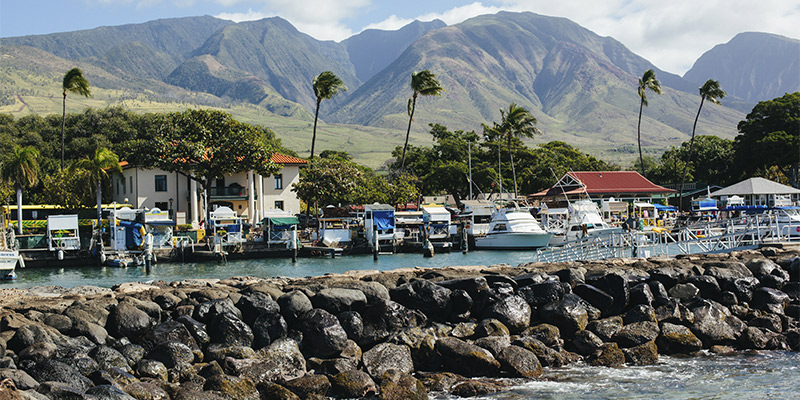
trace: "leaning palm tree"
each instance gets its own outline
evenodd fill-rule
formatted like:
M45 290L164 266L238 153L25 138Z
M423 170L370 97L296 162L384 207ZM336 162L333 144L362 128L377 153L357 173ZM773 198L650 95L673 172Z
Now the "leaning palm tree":
M340 78L330 71L324 71L318 76L314 78L312 84L316 100L316 108L312 140L310 160L311 158L313 161L315 147L316 133L320 105L323 99L331 99L342 91L347 91L346 87Z
M66 73L63 79L62 85L63 93L62 119L61 136L61 164L60 168L64 170L65 136L65 126L66 104L67 92L77 93L85 97L91 97L91 92L89 82L84 77L81 70L78 68L73 68Z
M402 174L404 170L405 156L408 144L411 126L415 109L416 100L419 95L428 96L432 95L439 96L444 90L436 79L434 74L428 70L417 71L412 73L411 86L413 93L412 97L408 101L408 111L409 119L407 133L403 149L400 174Z
M507 147L511 165L514 184L514 193L516 197L518 192L513 155L511 147L513 137L524 138L531 138L540 131L535 126L538 121L527 109L512 102L507 111L501 109L501 120L500 124L496 124L493 128L500 137L506 139Z
M655 73L652 69L649 69L644 73L643 77L639 79L638 88L638 92L640 99L640 106L637 130L638 146L640 158L640 165L642 169L642 176L646 177L641 142L641 123L643 107L648 105L648 102L646 94L646 90L649 89L658 94L662 94L660 84L656 77Z
M690 141L689 152L683 169L679 194L678 200L679 202L679 209L682 209L682 198L687 168L691 160L693 153L693 144L695 137L695 132L700 113L705 99L707 99L715 104L720 104L719 99L723 99L726 94L721 88L719 82L709 78L699 89L699 92L701 96L701 101L694 121L692 133Z
M93 158L86 158L76 161L72 166L72 168L83 172L90 183L96 185L97 215L98 227L102 218L102 184L109 176L109 171L113 171L117 172L121 171L119 164L118 156L113 152L106 148L98 148L95 152Z
M17 211L17 221L18 233L22 235L22 190L35 186L38 182L39 166L37 159L39 156L39 151L33 146L22 147L15 145L9 157L3 162L0 174L3 180L11 183L16 191Z

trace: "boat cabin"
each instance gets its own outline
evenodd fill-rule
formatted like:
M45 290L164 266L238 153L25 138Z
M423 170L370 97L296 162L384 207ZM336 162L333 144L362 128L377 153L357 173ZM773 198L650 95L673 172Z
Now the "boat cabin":
M299 221L297 217L287 212L280 210L276 210L265 213L265 218L260 221L263 232L262 240L270 247L276 245L285 246L289 248L293 240L297 241L297 228Z
M422 214L425 230L426 237L430 240L435 241L445 241L449 239L450 233L451 215L449 211L442 206L434 205L422 205Z
M219 207L210 213L210 227L213 233L214 252L221 252L226 247L236 247L240 246L245 242L245 238L242 232L243 228L243 219L237 215L237 213L228 207Z
M365 237L373 249L380 252L389 247L393 253L396 244L395 235L395 211L392 206L385 204L373 204L364 206L364 221Z

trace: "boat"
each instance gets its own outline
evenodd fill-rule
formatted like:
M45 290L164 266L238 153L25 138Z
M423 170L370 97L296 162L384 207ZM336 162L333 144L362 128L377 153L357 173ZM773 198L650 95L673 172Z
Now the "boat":
M516 206L512 208L503 208L494 214L490 223L489 232L483 237L475 237L475 248L480 249L533 249L547 246L554 234L543 229L528 209Z
M623 231L621 227L613 227L604 221L599 209L593 201L585 199L572 202L567 209L555 209L556 212L547 212L551 210L543 210L542 215L543 222L545 229L554 233L554 237L550 240L550 246L560 246L567 242L577 240L586 237L604 235Z
M6 220L4 215L0 212L0 227L3 231L0 231L0 280L12 280L17 278L15 271L16 266L19 262L21 267L25 265L21 258L18 250L16 246L16 242L13 227L6 224Z
M395 209L388 204L376 204L364 205L364 223L365 237L373 253L395 253L398 240L402 238L399 233L395 233Z

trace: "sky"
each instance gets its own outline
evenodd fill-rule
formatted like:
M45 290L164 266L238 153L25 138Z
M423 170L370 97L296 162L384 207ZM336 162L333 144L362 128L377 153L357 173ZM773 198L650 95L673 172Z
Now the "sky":
M480 1L414 0L0 0L0 37L7 37L70 31L142 22L163 18L209 15L238 22L278 16L288 20L299 30L320 40L340 41L365 29L397 29L414 20L430 21L439 18L451 26L474 16L502 11L530 11L539 14L567 18L602 36L611 36L664 71L684 75L698 57L718 44L726 43L738 33L748 31L767 32L800 39L800 0L484 0Z

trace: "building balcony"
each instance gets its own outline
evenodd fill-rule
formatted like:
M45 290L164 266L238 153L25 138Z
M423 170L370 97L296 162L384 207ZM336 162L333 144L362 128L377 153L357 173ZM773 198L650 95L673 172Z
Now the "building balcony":
M246 188L241 186L237 184L233 184L226 187L212 187L210 190L209 196L211 200L243 200L247 198L247 193Z

